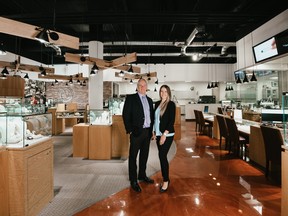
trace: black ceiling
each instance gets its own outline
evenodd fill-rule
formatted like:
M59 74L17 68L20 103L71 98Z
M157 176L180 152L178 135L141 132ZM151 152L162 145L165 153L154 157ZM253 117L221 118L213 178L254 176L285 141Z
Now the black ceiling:
M78 37L81 43L80 50L72 50L61 46L62 56L57 56L54 50L41 44L37 41L0 34L0 42L4 43L6 50L46 64L54 64L65 63L64 52L79 53L83 54L88 52L87 42L94 40L104 42L104 60L113 59L126 53L137 52L137 63L192 63L191 54L197 52L205 55L198 63L236 63L236 51L235 42L286 9L288 4L286 0L265 1L261 0L223 0L219 1L213 0L147 0L143 1L133 0L54 0L50 1L36 0L10 0L1 2L0 12L3 17L46 28ZM181 55L181 47L195 28L201 29L191 44L186 48L186 55ZM224 45L227 49L224 55L220 55Z

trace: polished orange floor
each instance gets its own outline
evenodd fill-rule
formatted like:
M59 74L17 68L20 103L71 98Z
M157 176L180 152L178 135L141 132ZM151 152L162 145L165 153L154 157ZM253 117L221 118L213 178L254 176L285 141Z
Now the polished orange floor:
M244 161L227 154L226 150L219 150L218 140L212 139L204 135L195 135L195 123L182 121L182 139L176 142L177 146L177 152L175 157L170 163L170 177L171 181L169 189L166 193L159 193L159 185L161 182L161 173L159 172L151 177L155 180L155 184L151 184L139 183L142 188L142 193L137 193L128 188L107 198L76 214L78 216L102 215L133 216L151 215L156 216L186 216L197 215L206 216L239 215L252 216L256 215L273 216L279 216L281 212L281 188L266 179L262 172Z

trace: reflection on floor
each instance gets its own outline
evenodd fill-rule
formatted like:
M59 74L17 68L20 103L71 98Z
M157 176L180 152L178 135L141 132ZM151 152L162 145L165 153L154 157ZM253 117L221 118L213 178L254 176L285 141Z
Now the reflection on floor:
M142 193L137 193L129 188L125 189L118 193L112 195L107 198L76 214L77 216L102 215L151 215L155 216L160 215L170 216L181 215L209 215L213 216L228 215L254 215L279 216L281 211L281 188L265 178L263 172L250 165L250 164L229 154L224 150L219 150L218 140L212 139L204 135L195 135L195 122L186 122L182 121L182 139L176 142L177 146L177 151L176 155L170 164L170 174L171 182L167 193L159 193L159 186L161 182L161 173L159 172L152 176L156 183L148 185L144 183L140 183L142 189Z

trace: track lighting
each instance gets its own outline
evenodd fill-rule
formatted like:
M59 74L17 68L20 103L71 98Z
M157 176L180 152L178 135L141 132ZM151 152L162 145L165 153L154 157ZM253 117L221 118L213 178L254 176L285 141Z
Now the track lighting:
M211 89L211 87L210 83L208 83L207 88L207 89Z
M255 75L254 70L251 78L250 81L253 82L257 82L257 79Z

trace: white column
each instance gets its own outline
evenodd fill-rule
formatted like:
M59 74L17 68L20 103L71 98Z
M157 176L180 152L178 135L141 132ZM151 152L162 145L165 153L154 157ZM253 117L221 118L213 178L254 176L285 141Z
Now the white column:
M90 76L89 79L89 101L90 109L103 109L103 70L99 70L98 73L97 72L95 76ZM98 41L90 41L89 44L89 56L92 57L96 58L103 59L103 43ZM89 69L89 73L90 73L92 66L90 66Z

